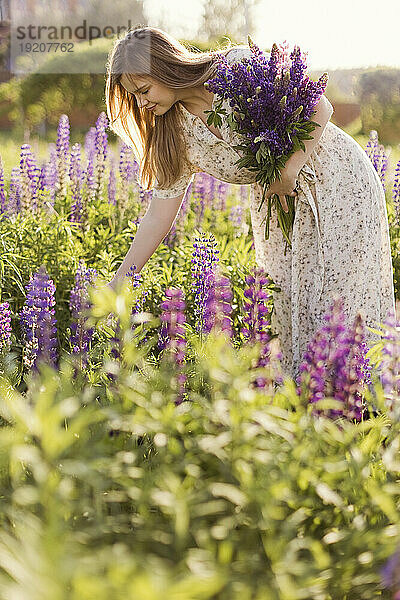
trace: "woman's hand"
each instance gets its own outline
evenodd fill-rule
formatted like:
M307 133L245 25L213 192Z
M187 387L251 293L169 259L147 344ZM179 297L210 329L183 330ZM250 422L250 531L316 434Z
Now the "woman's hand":
M285 195L295 197L299 193L295 190L297 182L297 173L283 169L281 173L281 180L276 180L267 190L265 195L267 199L276 194L279 196L279 199L284 211L288 213L288 207Z

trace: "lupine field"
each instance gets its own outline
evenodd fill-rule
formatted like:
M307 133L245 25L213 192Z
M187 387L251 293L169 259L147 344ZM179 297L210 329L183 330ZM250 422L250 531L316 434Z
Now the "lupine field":
M115 294L107 285L126 253L152 196L137 184L138 166L129 147L111 140L106 115L102 112L81 143L71 144L68 115L61 115L56 140L48 145L47 159L41 164L29 144L23 144L7 177L2 160L0 176L1 295L0 312L0 598L6 600L267 600L400 598L400 326L394 314L377 326L382 340L370 349L365 342L366 327L360 316L349 323L340 298L335 299L322 327L310 341L296 382L283 376L277 339L270 323L274 282L256 266L248 205L248 186L228 185L202 173L195 176L171 232L138 275L133 268ZM365 149L380 177L386 193L397 297L400 291L400 163L394 164L373 130Z

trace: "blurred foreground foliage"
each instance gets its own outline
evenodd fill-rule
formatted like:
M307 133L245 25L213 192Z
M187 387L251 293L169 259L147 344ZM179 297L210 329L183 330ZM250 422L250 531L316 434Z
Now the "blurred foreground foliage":
M278 390L260 391L250 385L255 374L251 367L258 347L234 349L222 333L212 332L205 340L197 342L191 376L193 382L190 400L175 407L175 375L170 363L162 362L158 369L148 362L146 346L139 347L130 323L134 293L125 285L118 295L107 288L92 290L91 322L98 328L112 312L121 324L121 362L105 359L104 370L115 374L106 384L88 385L66 353L57 371L42 363L39 375L31 375L24 396L12 388L5 366L0 381L0 482L1 488L0 597L30 600L78 600L107 599L188 600L202 599L227 600L256 598L262 600L390 598L381 591L380 568L393 552L399 539L400 467L400 424L389 419L379 385L368 402L375 407L365 422L334 421L313 415L288 379Z

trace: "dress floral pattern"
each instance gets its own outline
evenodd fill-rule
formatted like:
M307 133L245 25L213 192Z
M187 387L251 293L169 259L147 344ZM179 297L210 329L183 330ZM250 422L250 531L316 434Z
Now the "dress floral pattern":
M266 202L258 213L262 192L253 172L234 166L240 155L232 146L240 142L225 123L219 130L223 139L218 139L198 117L191 114L181 104L183 128L188 151L188 163L183 174L177 183L166 191L155 187L154 195L161 198L176 197L183 193L197 172L205 172L223 181L238 184L251 184L250 209L257 265L267 273L279 288L273 292L274 308L271 319L272 328L279 338L284 373L292 378L297 376L302 358L308 343L317 330L324 324L324 316L335 297L342 297L349 324L360 311L368 327L378 327L390 312L395 312L393 277L389 231L385 197L381 181L366 153L354 139L329 121L317 145L299 174L299 194L296 200L296 210L292 236L292 248L284 252L284 239L275 219L271 219L269 240L264 240ZM228 53L227 60L240 60L251 53L248 47L237 47ZM366 341L370 345L380 338L367 330ZM229 111L229 105L226 101L223 106Z

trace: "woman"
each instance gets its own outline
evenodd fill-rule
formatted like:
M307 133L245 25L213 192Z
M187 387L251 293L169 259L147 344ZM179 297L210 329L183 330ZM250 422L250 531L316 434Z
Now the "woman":
M232 147L240 141L224 123L219 129L207 125L206 110L210 110L217 98L203 86L215 74L214 52L194 53L164 32L155 28L147 27L131 31L122 39L117 41L109 57L106 90L107 109L112 129L133 148L140 166L141 185L146 189L155 188L149 208L139 227L131 247L110 285L114 289L134 263L139 272L167 234L178 212L186 190L196 172L206 172L223 181L238 184L251 184L251 215L257 265L265 270L280 289L274 292L274 309L271 321L272 329L278 333L283 357L282 366L288 376L295 377L308 342L323 322L323 317L335 297L342 296L349 321L360 311L369 326L378 326L395 307L388 223L383 187L371 162L364 151L352 138L329 121L333 108L323 95L312 119L321 125L312 132L313 139L305 142L306 151L298 150L287 162L281 180L270 186L267 195L278 194L283 207L287 209L285 194L297 197L291 249L284 253L284 239L275 219L271 219L269 240L265 241L263 220L267 203L258 211L262 192L253 172L235 167L239 155ZM230 63L251 55L250 48L243 46L231 47L221 50ZM367 341L377 341L373 334L369 333ZM226 101L223 108L232 110Z

